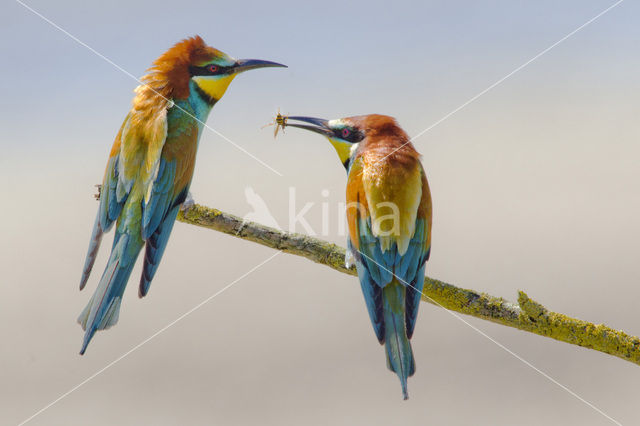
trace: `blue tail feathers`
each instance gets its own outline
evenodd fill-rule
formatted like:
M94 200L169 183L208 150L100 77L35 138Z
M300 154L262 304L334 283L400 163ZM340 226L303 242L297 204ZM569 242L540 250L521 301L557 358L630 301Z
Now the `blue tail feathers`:
M407 378L413 375L415 371L415 362L410 342L407 336L407 332L405 320L405 310L406 288L395 280L383 288L383 306L385 330L385 346L388 368L396 373L400 379L404 400L408 399Z
M80 291L84 288L90 275L92 269L95 262L102 238L103 234L103 231L100 224L100 218L99 213L96 217L95 223L93 229L83 271L80 283Z
M85 331L85 335L80 354L84 354L88 345L96 331L108 328L117 323L122 296L138 255L144 242L139 238L132 237L127 234L116 235L117 240L112 251L107 265L95 292L77 320Z
M143 269L140 281L138 294L141 298L145 296L149 290L152 280L158 268L166 247L180 207L178 204L168 212L163 221L151 235L147 238L144 258Z

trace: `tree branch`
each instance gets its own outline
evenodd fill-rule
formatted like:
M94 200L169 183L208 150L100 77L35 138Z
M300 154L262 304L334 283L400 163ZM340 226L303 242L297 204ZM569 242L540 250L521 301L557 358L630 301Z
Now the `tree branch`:
M594 324L551 311L528 297L529 296L520 290L517 304L483 293L461 288L426 276L422 300L461 313L576 345L600 351L640 365L640 339L601 324ZM355 268L345 268L345 249L334 244L302 234L284 232L252 222L245 222L240 218L218 210L195 204L178 215L178 221L211 229L260 244L274 249L304 257L317 263L326 265L340 272L352 275L357 275Z

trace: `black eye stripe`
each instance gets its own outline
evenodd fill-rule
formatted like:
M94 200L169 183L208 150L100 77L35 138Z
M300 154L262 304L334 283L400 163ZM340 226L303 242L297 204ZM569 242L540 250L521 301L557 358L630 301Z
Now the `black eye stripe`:
M208 65L202 66L190 66L189 69L191 76L201 76L216 75L227 74L231 72L231 67L227 67L214 64L218 69L213 72L209 71L209 66L213 64L206 64Z
M359 142L365 137L362 132L356 128L350 127L343 127L334 130L334 135L339 138L346 141L354 143Z

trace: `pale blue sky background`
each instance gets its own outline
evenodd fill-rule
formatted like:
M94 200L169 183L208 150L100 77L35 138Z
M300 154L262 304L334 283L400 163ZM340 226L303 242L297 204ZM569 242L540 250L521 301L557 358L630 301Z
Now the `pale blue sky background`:
M260 129L278 111L331 118L373 112L394 115L409 134L415 135L613 3L606 1L315 2L61 2L29 1L29 5L136 76L141 76L155 58L181 38L199 33L208 43L238 58L259 58L283 62L291 68L256 71L237 77L207 123L282 173L279 177L208 130L203 133L192 191L196 201L241 215L248 212L244 188L251 185L265 200L279 222L287 224L289 186L296 186L299 203L330 201L333 214L329 239L344 245L344 237L337 235L335 205L343 199L345 175L331 147L319 137L291 130L274 141L271 129ZM417 140L434 197L433 249L427 275L514 300L519 288L552 309L639 335L640 152L638 118L640 111L640 5L628 0ZM439 308L423 304L413 343L419 370L409 382L411 400L402 402L397 378L386 370L383 352L374 339L356 279L283 254L32 421L32 424L391 424L559 424L607 425L612 423ZM107 257L109 241L105 242L87 291L78 293L77 284L96 207L93 185L101 180L107 153L129 105L136 82L13 1L0 4L0 83L2 88L0 179L4 202L0 217L0 382L0 423L15 425L271 255L270 249L178 223L152 290L142 302L129 288L117 327L97 335L85 358L77 355L83 333L74 321L94 289ZM473 319L465 318L624 424L636 423L640 376L639 367L608 356ZM317 203L306 217L319 230L321 209Z

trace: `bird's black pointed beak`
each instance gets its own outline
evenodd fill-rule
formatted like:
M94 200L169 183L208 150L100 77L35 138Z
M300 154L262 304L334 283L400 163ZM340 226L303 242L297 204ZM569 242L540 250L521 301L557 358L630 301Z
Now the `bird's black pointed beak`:
M312 131L320 134L324 136L333 136L333 132L329 126L328 120L319 118L299 116L286 116L286 122L285 127L295 127ZM291 123L290 121L299 121L310 124Z
M240 73L246 71L260 68L273 67L288 67L282 64L270 61L253 59L241 59L236 61L236 63L233 67L234 73Z

